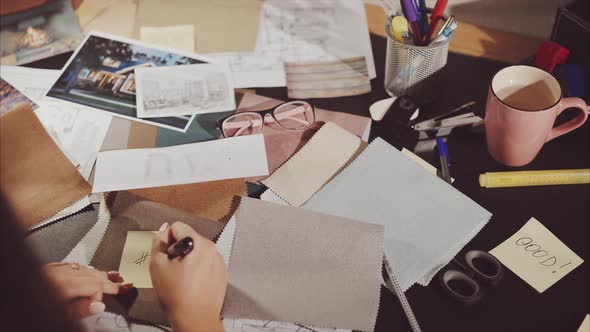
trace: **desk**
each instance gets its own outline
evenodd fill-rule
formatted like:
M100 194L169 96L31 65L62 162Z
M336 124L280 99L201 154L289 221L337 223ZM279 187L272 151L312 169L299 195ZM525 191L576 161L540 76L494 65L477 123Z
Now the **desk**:
M454 186L494 214L487 226L463 250L477 249L490 250L513 234L531 217L535 217L580 256L585 260L583 264L541 295L510 271L506 271L502 283L487 294L482 302L472 307L464 307L446 297L435 280L428 287L414 286L406 293L423 331L575 331L590 307L590 270L589 266L590 254L590 185L489 189L479 188L477 175L486 171L501 171L511 169L495 162L486 151L485 136L465 132L458 132L449 138L449 147L453 165ZM533 54L539 41L516 35L478 27L462 22L453 40L445 75L449 83L445 85L444 97L435 105L443 109L475 99L481 113L489 79L499 69L510 63L516 63ZM385 18L378 7L366 5L378 77L372 83L372 93L366 96L314 100L317 107L369 116L368 108L371 103L387 96L383 88L383 80L386 42L382 35ZM588 121L582 128L548 143L532 163L519 169L590 168L590 125ZM403 331L409 329L396 298L386 290L382 290L381 305L376 331ZM60 68L69 59L67 54L31 64L43 68ZM256 89L259 94L286 100L286 88ZM428 161L437 166L434 159L427 156ZM383 133L373 132L372 137ZM477 72L470 69L477 65Z

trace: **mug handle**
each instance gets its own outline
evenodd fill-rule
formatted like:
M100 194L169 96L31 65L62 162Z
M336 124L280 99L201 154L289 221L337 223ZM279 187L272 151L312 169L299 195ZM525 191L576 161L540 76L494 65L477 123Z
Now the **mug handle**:
M588 107L584 100L579 98L571 97L569 98L564 98L562 101L562 106L558 112L557 115L561 114L564 110L573 107L578 109L580 113L573 119L552 129L547 138L546 142L572 131L584 124L588 117Z

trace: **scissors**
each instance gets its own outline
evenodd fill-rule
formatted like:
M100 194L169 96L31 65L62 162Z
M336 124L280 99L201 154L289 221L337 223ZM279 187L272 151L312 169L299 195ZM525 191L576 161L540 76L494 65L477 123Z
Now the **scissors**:
M464 257L466 264L464 266L456 257L451 261L462 270L450 269L439 274L439 278L444 291L453 298L465 304L470 305L478 302L483 298L484 294L483 290L478 280L490 286L496 286L502 279L504 272L502 264L493 256L486 252L478 250L473 250L466 253Z

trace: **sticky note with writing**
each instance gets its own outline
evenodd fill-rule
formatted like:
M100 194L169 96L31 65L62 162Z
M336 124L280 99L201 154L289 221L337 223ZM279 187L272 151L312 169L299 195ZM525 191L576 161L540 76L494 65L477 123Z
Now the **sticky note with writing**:
M512 236L489 252L500 260L503 264L539 292L541 293L558 281L581 264L584 261L578 256L537 220L532 217L523 227Z
M119 272L126 282L132 282L136 288L153 288L152 284L149 269L152 241L156 233L151 231L132 231L128 232L119 268Z

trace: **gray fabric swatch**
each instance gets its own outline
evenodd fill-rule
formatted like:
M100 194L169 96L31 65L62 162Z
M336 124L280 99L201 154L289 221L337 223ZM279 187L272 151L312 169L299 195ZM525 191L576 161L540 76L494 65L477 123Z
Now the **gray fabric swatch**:
M236 226L234 242L229 267L229 281L222 314L226 318L242 318L278 321L323 327L333 327L366 331L373 331L379 307L382 259L383 255L383 226L318 213L249 198L242 198L240 206L235 214Z
M93 204L74 214L63 218L39 228L35 230L26 237L26 241L32 248L40 262L43 264L62 261L68 254L89 231L98 219L98 204Z
M314 195L302 208L373 223L385 225L385 252L397 275L404 291L417 282L428 284L436 272L450 261L483 227L489 221L491 214L469 198L439 178L434 176L380 138L376 138L369 146L353 163Z
M150 201L125 191L109 195L108 204L111 216L111 220L99 247L91 261L91 265L98 269L106 271L116 271L119 266L128 231L157 231L162 223L180 221L192 226L201 235L212 240L220 233L223 228L224 224L219 222L197 217L187 212L181 211L162 204ZM105 295L105 302L108 311L130 317L134 319L161 324L167 324L167 317L160 304L154 289L150 288L135 289L128 294L120 295L116 297Z

